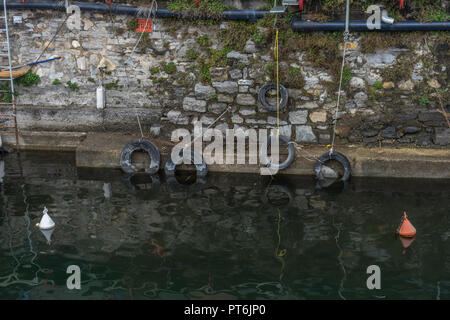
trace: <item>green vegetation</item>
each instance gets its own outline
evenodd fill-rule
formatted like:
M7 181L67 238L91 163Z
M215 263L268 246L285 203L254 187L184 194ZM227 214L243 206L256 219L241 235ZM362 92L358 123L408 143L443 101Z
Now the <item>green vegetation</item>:
M119 88L118 81L117 79L116 81L105 84L105 88L108 89L117 89Z
M436 6L426 6L420 11L419 16L419 20L423 22L433 21L437 21L441 22L450 20L450 14L447 13L440 8Z
M402 48L409 49L413 49L417 43L422 41L427 34L423 32L409 32L405 33L385 32L380 33L378 32L362 32L360 40L361 52L364 53L374 53L378 49L385 49L389 47Z
M197 17L208 16L213 19L217 19L222 17L222 12L227 8L222 1L218 0L199 1L198 7L193 0L170 0L167 6L169 10L180 13L186 15L189 13L191 17Z
M177 69L175 64L174 62L170 62L166 64L165 63L163 67L164 71L168 74L172 74L175 73Z
M88 82L95 83L95 79L91 77L88 77L87 80Z
M127 22L127 28L129 31L133 31L136 32L136 30L138 27L138 20L135 18Z
M255 35L257 31L257 24L248 23L243 21L239 21L235 22L230 21L228 24L226 29L220 31L220 39L224 47L230 48L238 51L242 51L245 45L246 41ZM260 43L264 41L262 35L258 35Z
M430 101L428 97L424 97L420 98L420 104L425 107L426 106L430 103Z
M166 78L161 77L159 78L152 79L152 81L154 84L163 83L166 81Z
M152 67L150 68L149 69L150 73L153 75L159 73L160 71L159 67Z
M283 64L284 65L279 65L279 70L278 74L280 83L291 88L303 88L304 82L303 76L299 67L287 67ZM264 70L266 74L270 77L271 81L276 82L276 62L271 62L266 65Z
M206 35L202 35L196 39L197 43L203 48L206 48L210 46L211 44L211 42L208 36Z
M59 80L59 79L55 79L52 83L52 85L59 85L63 83Z
M200 81L204 82L208 82L208 84L211 80L210 70L210 66L204 62L201 62L200 65L200 71L199 78L200 76Z
M79 89L79 88L78 84L74 83L73 83L70 81L68 81L67 84L69 88L73 91L78 91Z
M376 81L373 86L376 90L381 90L383 87L382 82L380 81Z
M116 101L115 104L118 105L122 102L119 101Z
M192 49L190 49L186 51L186 57L190 59L191 60L196 60L198 58L199 54L198 52Z
M351 75L351 70L346 66L345 65L343 69L342 80L342 87L344 88L348 87L349 84L352 78Z
M0 92L0 102L2 102L11 103L12 101L12 92L11 94L9 83L0 83L0 91L9 91L7 92ZM17 96L17 92L15 92L15 96Z
M211 66L222 67L226 66L227 61L227 57L226 59L228 53L231 52L231 49L227 48L223 49L219 49L215 50L213 49L208 49L207 51L209 58L209 65Z
M266 38L262 33L257 32L253 35L252 39L253 37L254 42L261 45L265 45L267 43Z
M211 81L210 68L213 67L222 67L226 66L227 62L227 57L226 59L227 54L232 50L228 48L222 49L213 49L207 48L207 56L202 56L198 58L199 64L199 76L201 81L208 83Z
M37 85L40 81L40 76L34 73L30 72L14 80L16 84L26 86L30 86Z

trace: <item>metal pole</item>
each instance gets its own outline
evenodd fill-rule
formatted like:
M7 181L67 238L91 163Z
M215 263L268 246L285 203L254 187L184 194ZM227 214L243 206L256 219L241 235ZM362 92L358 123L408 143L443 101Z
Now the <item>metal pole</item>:
M350 4L350 0L346 0L346 17L345 32L348 33L349 31L349 22Z

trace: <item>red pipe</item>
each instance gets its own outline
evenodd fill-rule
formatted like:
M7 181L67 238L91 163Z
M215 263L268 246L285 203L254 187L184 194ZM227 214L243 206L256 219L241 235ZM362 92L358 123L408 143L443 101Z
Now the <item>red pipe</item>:
M403 9L404 5L404 0L400 0L399 5L399 9Z
M299 3L298 1L300 11L304 10L303 9L303 0L299 0Z

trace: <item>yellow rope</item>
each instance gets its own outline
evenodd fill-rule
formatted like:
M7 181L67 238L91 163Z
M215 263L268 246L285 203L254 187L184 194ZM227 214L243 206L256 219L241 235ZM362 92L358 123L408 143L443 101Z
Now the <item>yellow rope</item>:
M276 33L274 49L274 54L276 61L276 78L277 86L276 90L277 116L277 136L279 136L279 65L278 46L278 29L276 29Z
M277 232L278 240L277 247L275 252L275 256L281 263L280 275L279 279L282 280L284 273L285 263L284 256L286 255L287 251L286 249L282 249L281 252L279 249L281 241L280 228L281 214L279 208L278 210L278 215Z

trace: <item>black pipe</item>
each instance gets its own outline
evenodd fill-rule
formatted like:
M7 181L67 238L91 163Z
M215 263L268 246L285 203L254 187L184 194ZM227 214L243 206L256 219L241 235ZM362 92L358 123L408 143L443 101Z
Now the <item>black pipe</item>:
M415 21L398 22L393 24L380 23L380 29L374 29L372 30L368 29L366 21L362 20L363 21L350 21L349 28L350 31L450 31L450 21L442 22L431 22L423 23ZM291 26L293 30L298 31L310 32L313 31L345 31L345 23L342 21L320 22L304 21L294 17L291 21Z
M102 12L111 12L117 14L137 15L140 7L117 5L97 4L77 2L73 2L70 4L78 6L82 10ZM56 3L54 2L29 2L25 3L13 2L7 2L6 6L11 9L22 10L26 9L57 10L65 11L65 8L63 2ZM225 19L234 20L241 20L258 19L262 18L267 14L271 12L267 11L243 10L227 10L222 12L221 16ZM192 17L190 16L172 12L167 9L156 9L156 17L161 18L175 18Z

